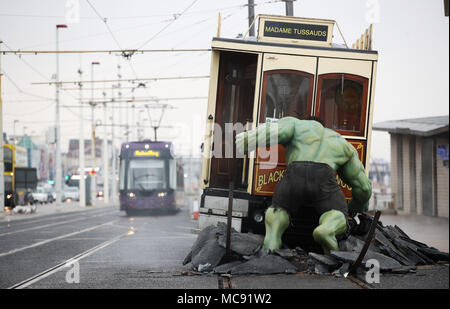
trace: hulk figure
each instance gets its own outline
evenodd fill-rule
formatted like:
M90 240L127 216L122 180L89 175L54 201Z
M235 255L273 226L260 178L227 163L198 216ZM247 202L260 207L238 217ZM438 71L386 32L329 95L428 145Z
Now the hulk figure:
M291 216L302 218L313 216L315 226L311 227L313 240L321 246L325 254L329 254L330 250L339 250L338 243L336 236L346 234L348 227L347 217L349 213L352 217L358 213L366 211L372 191L370 181L366 176L364 167L358 158L358 154L355 148L336 132L323 126L318 119L302 120L292 117L286 117L279 120L275 125L268 122L251 131L241 133L236 136L236 144L238 152L245 153L254 150L257 144L270 146L271 136L278 138L277 142L285 147L288 167L283 178L276 186L272 200L272 205L266 210L265 221L266 231L263 249L272 251L280 248L282 244L281 237L289 225ZM345 183L352 187L352 198L348 204L343 193L336 180L336 172Z

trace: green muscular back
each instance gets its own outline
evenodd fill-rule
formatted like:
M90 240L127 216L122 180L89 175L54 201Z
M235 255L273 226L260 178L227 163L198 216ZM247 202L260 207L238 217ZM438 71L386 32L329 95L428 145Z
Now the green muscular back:
M357 150L339 134L322 126L319 122L312 120L301 120L291 117L281 118L277 123L262 124L256 129L236 135L236 143L238 151L246 153L253 150L258 146L281 144L286 147L286 160L288 164L294 161L309 161L325 163L335 170L344 181L352 187L352 198L348 205L350 215L354 215L358 212L366 211L371 194L371 182L366 176L364 168L358 158ZM319 225L312 234L316 242L320 243L327 254L331 250L338 250L337 242L335 236L344 233L346 229L346 218L342 212L335 210L330 210L322 215L319 221ZM266 235L264 249L274 250L280 248L282 234L289 224L289 217L284 210L269 208L266 214Z

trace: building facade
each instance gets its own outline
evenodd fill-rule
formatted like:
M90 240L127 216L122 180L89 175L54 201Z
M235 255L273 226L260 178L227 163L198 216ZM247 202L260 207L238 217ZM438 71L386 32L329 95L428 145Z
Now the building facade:
M391 186L394 197L394 207L401 215L410 213L429 216L449 218L449 164L448 160L449 146L449 115L446 116L421 118L382 122L372 126L374 130L390 132L391 146Z

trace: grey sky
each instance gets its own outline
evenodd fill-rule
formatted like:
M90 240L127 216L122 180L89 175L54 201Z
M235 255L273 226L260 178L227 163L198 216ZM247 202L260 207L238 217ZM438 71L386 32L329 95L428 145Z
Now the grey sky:
M370 21L374 22L374 49L379 50L379 62L376 83L374 122L387 120L442 115L448 114L449 90L449 33L448 17L444 16L443 1L331 0L327 1L297 0L294 4L294 16L333 19L337 21L348 44L354 43ZM150 1L89 0L99 14L106 19L114 38L86 0L80 0L80 22L69 24L68 29L60 30L60 50L136 48L149 41L144 47L150 49L175 48L208 48L217 28L217 11L222 13L222 36L234 38L237 34L246 32L248 26L246 0L198 0L180 17L172 23L174 13L180 13L192 4L194 0ZM55 55L24 55L20 57L5 54L2 58L2 67L8 76L3 78L4 130L11 135L14 119L20 120L15 129L21 135L25 125L27 133L42 134L55 120L54 86L30 84L50 80L55 70ZM90 79L90 63L97 60L102 64L95 68L95 79L115 79L117 75L117 63L121 64L121 78L209 75L210 53L199 53L134 55L130 61L114 55L64 55L60 57L60 80L78 80L77 71L81 64L84 79ZM66 22L67 0L0 1L0 38L12 49L55 50L55 25ZM178 148L186 153L192 145L196 153L201 142L207 100L169 102L178 108L170 111L164 117L163 125L176 125L179 129L160 129L160 139L178 139ZM199 80L154 82L147 84L147 90L137 90L134 97L207 97L208 79ZM63 142L61 151L66 151L68 138L79 138L78 108L63 108L61 117ZM373 132L372 157L389 158L389 141L387 133ZM273 0L256 0L255 14L285 14L284 3ZM61 101L63 105L77 105L78 91L62 91ZM131 97L131 89L122 89L123 97ZM342 43L339 33L335 30L334 42ZM98 109L95 118L103 119L103 112ZM102 97L103 90L97 90L93 96ZM90 98L90 91L84 91L83 97ZM154 40L148 40L167 26ZM153 110L152 118L159 118L158 112ZM85 108L84 118L89 118L90 114ZM131 84L123 82L121 86L130 88ZM141 120L148 117L146 112L141 114ZM152 137L152 132L147 128L146 135ZM121 109L122 122L126 111ZM85 137L89 134L86 122ZM112 90L106 90L109 99ZM121 117L117 111L116 121Z

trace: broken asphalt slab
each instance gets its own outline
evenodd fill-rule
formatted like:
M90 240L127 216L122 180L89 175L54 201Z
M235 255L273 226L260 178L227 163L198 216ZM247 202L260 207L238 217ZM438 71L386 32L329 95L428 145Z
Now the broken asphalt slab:
M381 271L389 271L393 269L399 268L402 266L399 262L394 259L379 253L374 252L370 250L368 250L362 262L364 266L368 260L373 259L377 260L379 263ZM358 258L360 252L352 251L330 251L330 255L338 259L349 263L354 264Z

